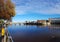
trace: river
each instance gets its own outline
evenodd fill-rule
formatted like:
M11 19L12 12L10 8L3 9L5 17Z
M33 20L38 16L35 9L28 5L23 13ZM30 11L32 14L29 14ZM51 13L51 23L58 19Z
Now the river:
M11 35L14 42L60 42L60 26L42 26L30 25L10 25L9 27L8 25L8 30L10 35Z

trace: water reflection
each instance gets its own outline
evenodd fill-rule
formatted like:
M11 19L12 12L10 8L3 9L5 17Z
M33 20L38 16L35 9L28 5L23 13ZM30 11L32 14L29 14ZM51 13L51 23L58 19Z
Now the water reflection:
M8 27L8 32L9 30L10 34L12 37L14 41L15 42L52 42L52 38L53 39L57 38L58 39L58 37L60 41L60 26L53 26L55 25L49 26L42 26L30 25L18 25L14 26L16 25L12 25ZM54 39L54 41L55 41L55 40ZM57 41L58 41L58 40L57 40Z

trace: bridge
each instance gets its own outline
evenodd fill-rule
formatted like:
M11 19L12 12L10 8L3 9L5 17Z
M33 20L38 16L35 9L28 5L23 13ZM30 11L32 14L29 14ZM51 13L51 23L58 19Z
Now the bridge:
M10 22L9 25L23 25L23 23L21 22Z

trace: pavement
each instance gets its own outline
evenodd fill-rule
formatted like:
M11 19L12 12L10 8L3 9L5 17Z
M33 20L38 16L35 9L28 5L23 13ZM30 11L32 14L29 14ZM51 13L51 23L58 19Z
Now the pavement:
M2 37L1 42L6 42L6 37L4 37L6 36Z
M2 37L2 42L4 42L4 39Z

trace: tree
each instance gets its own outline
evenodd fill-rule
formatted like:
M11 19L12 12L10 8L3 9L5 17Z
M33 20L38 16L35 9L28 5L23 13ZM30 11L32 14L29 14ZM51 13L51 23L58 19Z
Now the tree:
M14 15L15 17L15 7L13 3L12 4L11 0L0 0L0 19L10 20Z

